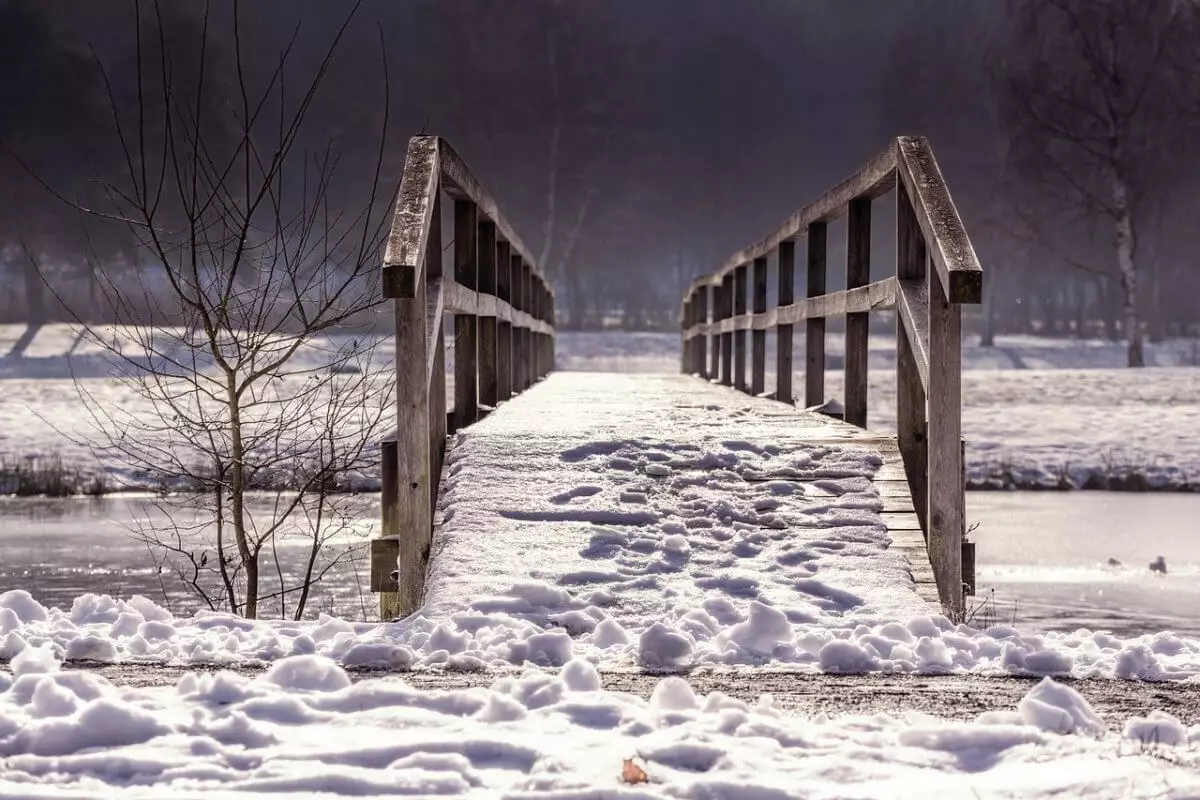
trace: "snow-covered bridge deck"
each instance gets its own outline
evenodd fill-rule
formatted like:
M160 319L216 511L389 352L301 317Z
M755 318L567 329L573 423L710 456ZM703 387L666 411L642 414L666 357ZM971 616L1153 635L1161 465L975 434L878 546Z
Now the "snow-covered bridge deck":
M559 623L570 632L590 632L598 645L658 626L664 641L652 644L651 653L670 646L671 632L692 629L704 640L722 632L743 649L768 655L779 640L790 639L792 624L860 620L869 623L939 613L937 591L894 441L822 415L747 396L690 376L556 373L459 434L447 461L440 505L442 523L435 534L422 613L440 619L462 611L503 612L540 624Z

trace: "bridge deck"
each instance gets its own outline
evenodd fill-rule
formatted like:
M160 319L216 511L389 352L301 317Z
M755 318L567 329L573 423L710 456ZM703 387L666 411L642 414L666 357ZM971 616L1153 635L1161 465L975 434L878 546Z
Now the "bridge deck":
M728 630L757 600L782 612L790 624L895 620L938 611L937 592L894 440L820 415L749 396L690 376L556 373L461 433L447 460L423 613L434 618L462 611L505 612L540 624L557 623L586 634L601 619L611 619L631 636L658 621L716 639L713 620L730 636L758 636L780 617L758 609L763 622L731 635ZM621 635L611 623L591 634L598 640Z

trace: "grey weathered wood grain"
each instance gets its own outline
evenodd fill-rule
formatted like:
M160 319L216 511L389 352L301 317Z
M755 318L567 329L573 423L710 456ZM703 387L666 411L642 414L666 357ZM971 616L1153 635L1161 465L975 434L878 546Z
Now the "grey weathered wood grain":
M734 360L733 369L734 387L741 391L746 391L747 387L746 374L746 328L737 327L734 331ZM747 311L748 270L747 265L743 264L734 270L734 305L733 314L735 318L743 319Z
M777 322L776 369L776 386L775 399L790 404L794 402L793 383L794 362L793 358L794 336L794 326L791 322L783 323ZM795 302L795 243L789 240L780 243L778 251L777 280L777 308L781 311Z
M494 408L499 401L497 370L498 317L495 311L497 259L496 225L490 221L483 220L478 223L477 245L478 280L477 293L479 297L487 297L494 301L491 315L479 309L477 320L478 332L478 400L481 405Z
M766 328L760 329L755 328L752 333L750 393L754 395L764 394L765 389ZM766 257L759 257L752 262L752 294L751 311L757 315L767 313L768 277L768 262Z
M961 306L951 303L940 281L930 276L930 364L927 397L928 453L928 541L931 559L944 604L953 615L962 614L963 608L961 546L965 529L965 500L962 477L961 416Z
M456 430L471 424L478 420L478 343L476 310L454 312L455 379L454 420ZM454 277L456 284L474 293L477 282L478 258L478 217L475 203L468 199L455 199L454 204Z
M926 390L928 383L928 324L927 255L923 236L905 189L899 188L896 197L897 221L897 276L902 288L896 323L897 351L897 438L904 462L905 471L919 518L928 531L928 438Z
M768 310L760 314L749 314L720 321L716 323L697 323L691 333L720 333L742 330L769 330L781 324L792 324L807 320L822 319L856 313L868 313L894 308L898 305L899 290L895 277L888 277L851 290L843 290L797 301L790 306Z
M805 394L805 405L809 407L822 404L824 399L825 345L825 319L818 317L807 319L806 330ZM825 295L827 271L827 224L823 221L813 221L807 227L807 255L806 294L809 299Z
M440 172L437 137L419 136L410 140L383 260L382 290L384 298L415 298L418 284L423 278L424 256L435 213L435 202L438 192Z
M923 137L902 137L896 141L897 171L910 196L917 219L926 241L945 294L956 304L974 304L982 301L982 269L928 141Z
M867 422L869 312L856 311L847 314L845 323L844 398L844 418L847 423L866 428ZM847 219L847 252L846 285L849 291L866 285L870 282L871 199L864 197L856 197L850 201Z
M721 332L721 383L726 386L733 386L733 334L730 330ZM722 303L722 323L732 317L734 304L733 296L734 292L734 278L733 274L726 274L721 283Z

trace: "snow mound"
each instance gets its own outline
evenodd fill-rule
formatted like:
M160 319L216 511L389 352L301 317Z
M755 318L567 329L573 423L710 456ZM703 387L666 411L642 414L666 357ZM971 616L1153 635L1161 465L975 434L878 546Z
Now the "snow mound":
M601 690L593 664L573 659L556 675L537 670L499 679L486 688L421 693L396 676L351 682L350 675L327 659L309 655L284 658L269 672L252 679L228 673L188 673L174 690L116 688L100 677L62 671L44 663L46 649L31 647L21 675L9 685L0 679L0 796L162 798L293 796L601 797L790 797L797 786L809 797L901 797L920 785L923 796L978 797L999 786L1020 797L1125 798L1133 786L1170 786L1177 797L1200 792L1200 774L1186 765L1192 751L1181 750L1178 762L1128 749L1128 738L1178 748L1189 748L1181 722L1160 712L1126 722L1124 737L1109 736L1073 690L1047 679L1030 691L1017 710L972 723L951 722L916 714L807 719L783 715L765 696L752 705L714 693L703 697L678 675L661 680L648 699ZM634 756L650 780L645 787L621 786L622 764ZM1067 725L1082 736L1060 736Z

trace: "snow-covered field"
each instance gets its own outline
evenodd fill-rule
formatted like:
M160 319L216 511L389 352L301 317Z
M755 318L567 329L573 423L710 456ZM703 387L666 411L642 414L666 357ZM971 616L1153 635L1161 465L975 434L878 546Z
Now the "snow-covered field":
M963 433L967 440L968 480L970 488L1083 488L1200 490L1200 340L1179 340L1146 346L1147 369L1124 369L1124 345L1105 341L1060 340L1016 335L996 337L996 347L982 348L974 338L963 342ZM558 339L558 366L563 369L644 372L673 372L679 370L679 336L670 334L564 333ZM895 426L894 337L877 334L870 339L868 425L873 429L890 432ZM842 368L843 337L832 333L827 336L826 397L841 398L844 384ZM767 390L774 388L774 336L767 336ZM803 335L796 334L795 353L803 353ZM802 375L797 374L793 386L804 387Z
M1200 490L1200 358L1200 342L1183 340L1147 345L1148 369L1130 370L1121 367L1124 351L1120 343L1000 336L994 348L981 348L974 339L964 342L963 427L968 443L968 481L972 488L1131 488ZM97 438L74 379L102 406L135 411L143 402L129 388L105 376L108 368L100 350L67 325L49 325L38 331L20 357L7 356L26 329L22 326L0 326L0 460L58 457L84 471L104 470L114 488L138 483L122 463L98 463L87 443ZM561 332L556 346L559 370L674 373L679 369L679 336L669 333ZM894 338L877 334L871 338L869 422L874 429L892 430L895 416ZM841 336L828 335L827 395L842 396ZM375 353L379 359L391 358L392 344L384 341ZM768 336L767 364L774 364L774 339ZM797 335L796 352L802 352L803 336ZM366 475L361 485L369 486L374 478Z
M978 797L1179 798L1200 796L1200 728L1164 714L1103 721L1075 690L1046 678L1009 711L983 713L975 722L951 722L919 714L796 718L780 713L767 696L752 705L717 693L700 696L679 676L662 679L648 700L603 690L594 665L575 659L555 675L537 670L498 679L490 688L420 692L394 677L353 682L341 668L317 655L291 656L254 680L231 673L186 674L174 688L136 690L119 688L92 674L61 671L48 649L28 650L12 662L13 676L0 674L0 796L32 798L144 798L452 796L456 797L567 798L947 798Z

